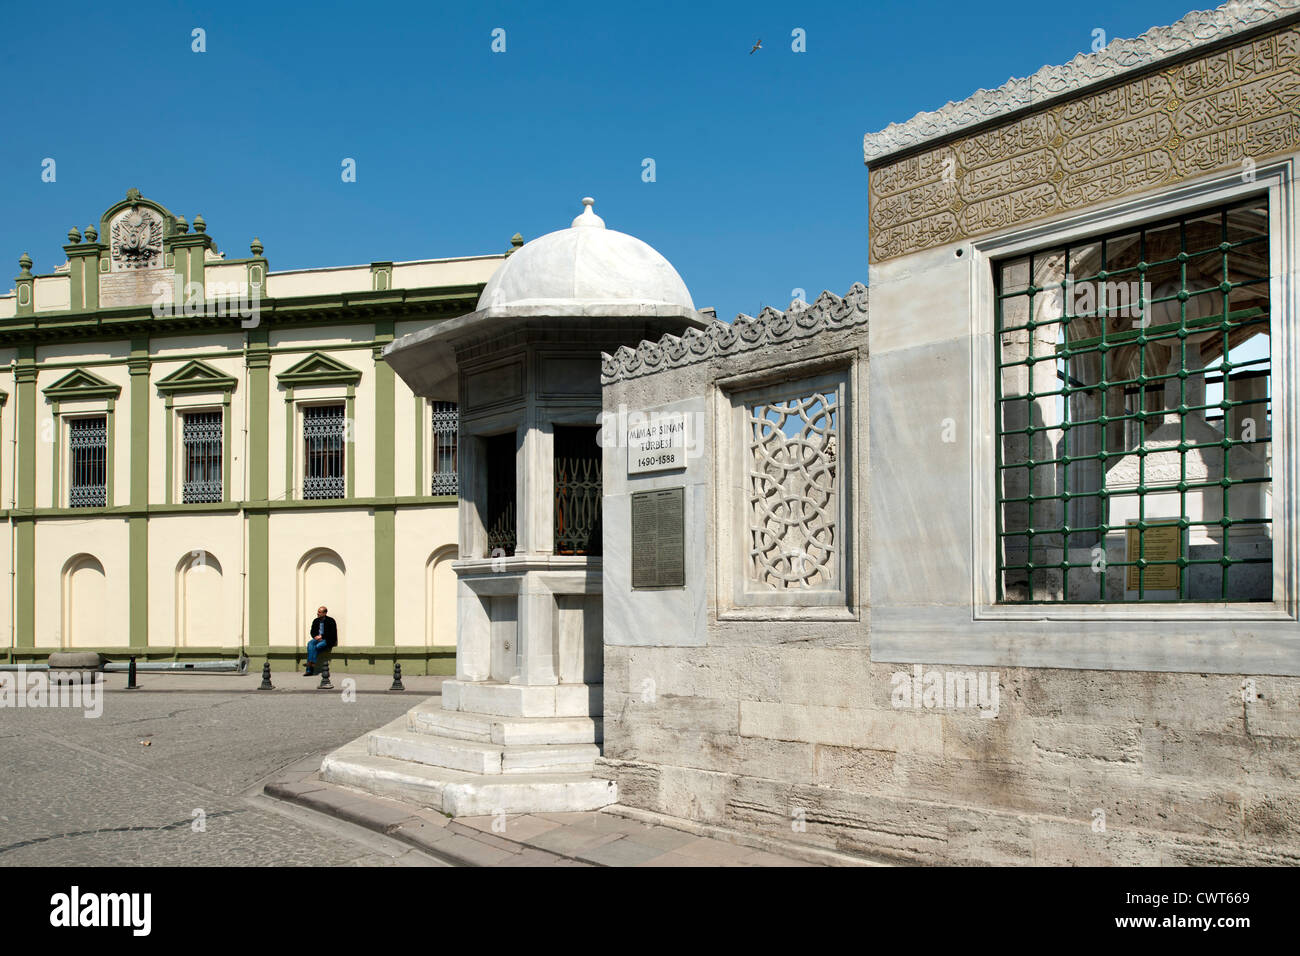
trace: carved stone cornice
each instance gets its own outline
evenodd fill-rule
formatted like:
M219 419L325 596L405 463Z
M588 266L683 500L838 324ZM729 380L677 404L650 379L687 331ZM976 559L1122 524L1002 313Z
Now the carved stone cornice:
M609 384L771 345L802 339L827 331L865 324L868 320L868 288L856 282L843 298L826 291L811 305L796 300L783 312L767 307L755 318L741 313L731 324L714 319L703 329L690 329L680 336L665 334L656 342L642 341L635 349L620 347L614 355L602 353L602 384Z
M1049 219L1235 168L1248 180L1258 162L1300 149L1300 22L1289 22L1161 69L1047 104L1038 109L871 168L869 176L869 254L872 263Z
M1254 28L1300 12L1300 0L1234 0L1215 9L1191 12L1172 25L1152 28L1136 38L1113 40L1099 52L1079 55L1064 65L1046 65L1030 77L1013 78L995 90L981 89L962 101L951 101L936 111L923 111L903 123L890 124L882 131L864 136L864 162L869 165L880 158L936 140L989 121L1113 79L1125 73L1149 67Z

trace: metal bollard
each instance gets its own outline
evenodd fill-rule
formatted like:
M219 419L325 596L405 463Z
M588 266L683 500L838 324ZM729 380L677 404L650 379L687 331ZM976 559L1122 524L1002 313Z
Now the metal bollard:
M333 685L330 681L330 668L328 658L322 664L321 679L317 689L333 689Z
M273 690L274 687L271 681L271 672L269 660L264 663L262 674L262 679L258 690Z
M129 661L128 678L126 689L139 689L136 678L137 674L136 663L136 657L132 656Z
M402 682L401 667L400 662L394 662L394 669L393 682L389 689L391 691L404 691L404 686Z

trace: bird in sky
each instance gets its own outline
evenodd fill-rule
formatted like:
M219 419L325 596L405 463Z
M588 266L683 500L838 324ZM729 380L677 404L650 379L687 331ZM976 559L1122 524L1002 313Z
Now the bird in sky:
M761 49L761 38L756 41L750 52L750 56L757 50Z

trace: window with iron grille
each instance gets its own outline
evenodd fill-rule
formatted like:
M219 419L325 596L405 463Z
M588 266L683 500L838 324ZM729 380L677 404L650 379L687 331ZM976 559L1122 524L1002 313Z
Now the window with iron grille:
M1269 209L1261 197L1136 227L994 263L997 343L998 599L1003 602L1272 601L1272 493Z
M332 499L345 497L346 490L344 469L345 405L307 406L303 408L304 462L303 499Z
M105 416L72 418L68 423L71 475L69 489L69 507L102 507L106 505L107 449L107 420Z
M516 462L517 456L516 435L511 432L483 439L483 444L487 483L487 508L486 523L488 554L484 557L514 556L517 542L516 513Z
M459 421L458 404L450 402L432 402L433 472L431 494L435 495L458 494L457 463L457 448Z
M602 450L597 441L597 428L584 426L555 426L553 439L555 495L554 550L556 554L599 556L602 552L601 505L602 483Z
M182 436L184 463L182 497L183 503L220 502L223 495L222 477L223 427L222 412L218 410L189 413L183 415Z

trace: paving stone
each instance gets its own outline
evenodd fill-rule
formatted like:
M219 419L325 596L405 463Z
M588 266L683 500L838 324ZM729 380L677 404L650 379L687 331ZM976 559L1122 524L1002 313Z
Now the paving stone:
M607 866L635 866L665 854L663 849L638 843L630 837L624 837L608 843L577 852L575 857Z
M751 847L739 846L721 841L708 838L698 838L693 842L685 844L672 851L679 854L707 860L717 864L728 862L738 862L747 856L751 855L756 851Z
M443 837L435 845L436 852L452 856L458 862L470 865L483 866L493 866L512 859L515 854L486 844L474 839L444 832Z
M700 858L680 854L675 851L671 851L649 859L637 865L644 867L707 867L715 865L707 860Z
M746 866L782 867L788 866L795 867L814 867L818 864L759 850L739 859L739 863Z
M687 832L656 825L629 834L628 838L647 846L659 848L664 851L673 850L700 838L695 835Z
M559 827L553 830L528 838L525 842L529 845L560 854L572 856L581 850L590 849L605 843L622 838L622 834L616 833L593 834L589 831L571 827Z

